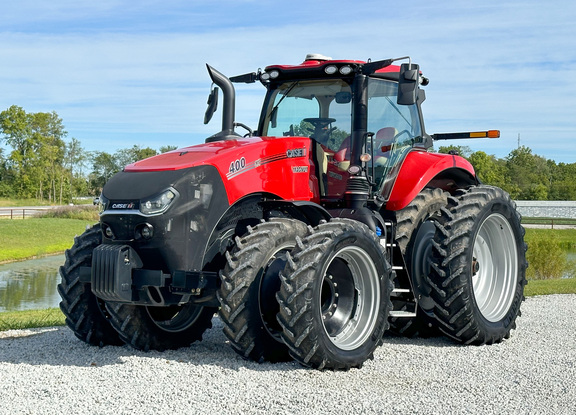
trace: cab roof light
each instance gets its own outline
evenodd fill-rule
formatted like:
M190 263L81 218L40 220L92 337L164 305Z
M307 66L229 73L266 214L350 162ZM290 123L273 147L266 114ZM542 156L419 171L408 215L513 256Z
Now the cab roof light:
M326 74L331 75L335 74L338 70L337 66L333 65L328 65L330 66L326 66L324 70Z

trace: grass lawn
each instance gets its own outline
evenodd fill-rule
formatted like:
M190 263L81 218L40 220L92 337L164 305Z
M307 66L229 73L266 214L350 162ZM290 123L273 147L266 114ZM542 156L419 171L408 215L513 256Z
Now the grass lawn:
M0 207L11 207L32 206L36 206L49 205L51 204L45 201L40 201L37 199L12 199L0 198Z
M566 279L533 280L529 280L528 284L525 288L525 295L528 296L542 295L559 294L576 294L576 278L568 278Z
M59 308L49 308L51 309L37 310L16 311L0 313L0 331L13 330L18 330L30 328L48 327L64 325L65 317Z
M13 260L23 260L29 258L55 253L62 252L72 246L74 236L83 233L87 225L93 224L93 221L74 219L40 218L33 218L22 220L0 220L0 263Z

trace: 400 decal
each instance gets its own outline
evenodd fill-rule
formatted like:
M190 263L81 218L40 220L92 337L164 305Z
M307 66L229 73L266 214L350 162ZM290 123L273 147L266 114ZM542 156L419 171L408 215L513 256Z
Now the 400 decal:
M243 156L242 158L232 161L230 165L228 175L232 175L246 168L246 160Z

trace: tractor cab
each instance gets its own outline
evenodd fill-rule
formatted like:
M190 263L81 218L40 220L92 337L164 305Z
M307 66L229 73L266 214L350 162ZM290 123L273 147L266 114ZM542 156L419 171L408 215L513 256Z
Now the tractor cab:
M406 154L414 147L430 147L431 140L425 136L420 114L420 104L424 99L424 93L418 89L419 83L427 84L427 79L419 74L418 66L410 63L402 66L392 65L393 60L366 63L361 61L338 61L319 55L308 55L303 64L294 66L279 65L269 66L262 72L254 75L251 79L259 79L267 89L257 133L267 137L309 137L313 142L311 147L322 203L326 206L343 204L347 194L349 199L360 193L364 196L372 197L390 192L396 175ZM245 81L250 78L245 75L231 79L235 81Z

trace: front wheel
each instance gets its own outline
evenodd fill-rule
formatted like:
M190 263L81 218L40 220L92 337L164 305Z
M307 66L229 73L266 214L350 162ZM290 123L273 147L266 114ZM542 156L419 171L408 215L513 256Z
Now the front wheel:
M62 279L57 288L61 298L60 308L66 318L66 324L80 340L92 345L102 346L109 345L122 345L123 343L118 334L111 326L104 302L92 293L90 283L85 283L80 280L80 267L91 267L93 250L102 243L101 227L99 223L87 229L82 235L75 237L73 246L65 252L66 259L65 264L58 269Z
M264 221L253 228L249 226L247 235L237 238L235 247L227 256L227 264L221 273L222 284L218 292L218 298L221 305L219 314L224 326L224 332L234 350L245 358L259 362L268 361L275 362L291 360L286 346L280 338L280 328L276 319L278 304L275 296L280 287L279 273L286 265L286 254L296 246L296 239L308 233L306 223L297 220L282 218L274 218L269 221Z
M277 297L280 307L278 320L283 329L282 338L289 348L292 356L303 365L320 369L347 370L353 367L361 367L365 360L371 358L376 347L381 344L383 332L388 328L387 318L391 307L390 296L392 286L391 279L392 272L378 239L367 226L352 220L340 219L320 224L297 246L289 257L286 267L280 276L282 285Z
M489 186L474 186L449 199L448 209L443 210L434 238L433 257L429 281L432 288L431 295L435 303L434 313L443 332L462 343L479 345L496 343L509 336L520 310L520 306L524 298L523 291L526 284L525 272L527 265L525 255L524 230L520 223L520 216L508 194L501 189Z
M180 306L152 307L110 302L106 302L106 306L111 318L111 324L126 343L139 350L147 351L152 350L163 351L167 349L175 349L188 346L194 342L201 340L205 330L212 327L212 320L217 308L198 306L190 303Z

